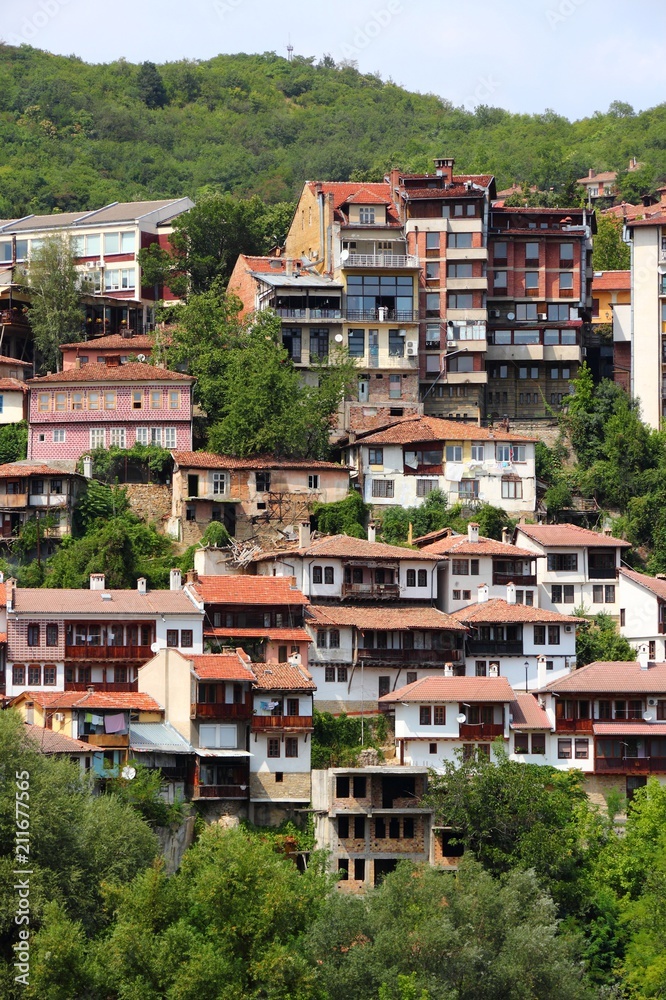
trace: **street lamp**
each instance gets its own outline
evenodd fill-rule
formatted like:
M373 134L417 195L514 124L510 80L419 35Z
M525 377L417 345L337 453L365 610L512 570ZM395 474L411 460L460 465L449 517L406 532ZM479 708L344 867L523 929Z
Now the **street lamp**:
M524 666L525 672L525 693L529 693L528 680L528 673L530 664L528 660L525 660Z

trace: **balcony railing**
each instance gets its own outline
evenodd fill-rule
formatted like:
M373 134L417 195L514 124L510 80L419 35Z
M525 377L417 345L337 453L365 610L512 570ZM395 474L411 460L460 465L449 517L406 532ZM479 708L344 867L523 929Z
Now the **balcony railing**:
M666 772L666 757L636 757L606 758L596 757L595 762L595 771L602 773L609 772L630 774L634 773L645 774Z
M391 598L400 596L400 588L399 584L371 584L349 583L342 583L342 598L348 597L369 598Z
M78 738L92 746L99 746L107 748L115 747L120 748L129 746L129 735L123 735L115 733L113 734L91 734L87 736L82 736Z
M493 585L506 585L513 582L516 586L535 586L537 582L536 575L502 573L493 571Z
M313 725L313 720L312 716L295 716L281 715L279 716L253 716L251 724L252 731L256 731L280 729L312 729Z
M358 659L366 662L370 661L387 662L399 662L404 661L407 665L411 663L430 663L442 666L446 663L455 663L462 662L463 655L461 650L453 649L381 649L375 648L371 649L359 648L358 653Z
M27 315L16 310L0 310L0 324L3 325L18 326L29 327Z
M139 659L148 660L155 656L150 645L131 646L109 645L65 645L65 658L78 660L113 659Z
M195 717L207 719L226 720L246 720L251 718L253 709L251 704L245 703L197 703L191 705L191 718Z
M460 739L492 739L504 736L504 728L503 724L487 723L472 724L470 723L459 724L459 735Z
M26 493L11 494L7 493L0 494L0 509L8 508L12 509L28 507L28 494Z
M357 254L351 253L341 265L345 268L361 267L384 268L415 268L419 266L419 261L418 257L412 255L380 254Z
M468 640L467 645L468 653L473 656L514 655L523 655L523 645L522 641L513 641L509 642L499 641Z
M605 580L618 579L619 571L617 567L613 568L597 568L590 566L588 570L589 580Z
M343 317L342 308L336 308L324 309L302 308L274 307L274 310L281 318L307 321L332 320L341 320Z
M214 799L218 798L225 799L246 799L249 795L249 780L247 785L202 785L196 786L193 790L193 799Z
M418 312L414 311L403 311L380 307L364 310L346 310L346 319L351 322L387 322L408 323L410 324L418 322Z
M589 718L573 719L565 719L557 718L555 727L557 733L584 733L589 734L593 733L594 720Z

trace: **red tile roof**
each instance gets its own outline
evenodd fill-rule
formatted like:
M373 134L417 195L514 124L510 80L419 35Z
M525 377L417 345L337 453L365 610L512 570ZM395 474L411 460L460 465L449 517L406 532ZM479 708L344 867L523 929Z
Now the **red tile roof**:
M347 198L347 203L352 204L366 205L377 204L382 204L386 205L390 204L390 197L388 193L388 186L386 185L387 190L386 194L371 190L367 187L363 186Z
M52 467L46 464L35 463L35 465L18 463L8 463L10 464L0 465L0 479L9 478L23 478L35 475L48 476L61 477L77 474L73 472L67 472L60 468Z
M250 668L250 664L242 650L236 650L236 653L210 654L197 655L189 658L193 666L194 672L197 678L205 680L214 680L243 681L254 682L255 676Z
M657 694L666 695L666 663L656 663L648 669L641 669L639 662L614 662L596 661L574 671L565 677L554 681L547 685L544 690L559 694L573 693L638 694Z
M173 451L172 456L177 465L181 468L212 469L273 469L277 470L284 469L331 470L342 472L347 472L349 468L338 463L309 459L290 459L269 455L263 455L240 458L201 451L199 452Z
M104 709L131 710L151 712L163 712L162 706L150 696L142 692L77 692L73 691L57 692L30 691L23 692L15 698L13 702L28 700L32 701L44 707L56 708L100 710Z
M307 183L314 194L319 186L325 195L332 194L335 209L341 208L362 191L368 195L372 194L381 202L388 205L392 205L390 186L384 182L357 183L351 182L318 182L312 181Z
M548 730L552 729L552 725L545 710L540 706L537 700L531 693L519 694L508 710L513 718L509 727L514 730L520 730L525 729L529 730L538 729Z
M578 179L576 183L583 185L590 185L600 181L604 182L615 181L617 178L617 173L613 171L600 171L602 172L592 174L592 176L588 176Z
M26 734L32 743L36 744L42 754L58 754L91 753L94 748L82 741L40 726L25 723Z
M533 442L535 439L498 429L491 429L465 423L428 416L407 416L381 431L358 437L358 444L406 444L430 441L463 440L488 441Z
M70 368L48 375L30 379L28 384L32 388L39 389L43 385L49 386L64 383L81 383L150 382L184 382L191 384L196 380L191 376L164 368L140 362L131 362L123 365L87 364L77 368Z
M135 616L163 614L201 615L184 591L149 590L145 595L136 590L100 590L16 587L14 591L14 614L99 614L109 618L129 614ZM110 595L110 599L104 599L102 595Z
M643 721L627 720L625 721L615 721L593 724L593 731L595 736L613 736L617 737L628 736L666 736L666 723L660 724L651 723Z
M143 335L127 336L120 334L113 334L94 338L89 340L60 344L60 350L71 349L83 351L99 349L122 349L128 354L133 354L139 351L154 350L156 345L155 337ZM160 339L164 342L170 342L170 336L162 334Z
M463 625L452 617L432 607L374 606L320 605L311 607L308 611L308 623L311 615L314 626L351 626L364 630L385 629L390 630L429 629L450 630L460 632L468 631Z
M280 690L303 691L315 691L316 687L309 672L302 668L288 663L252 663L252 669L256 677L255 690L259 691Z
M17 391L26 392L29 390L26 382L17 379L6 377L4 378L0 377L0 390L7 391Z
M579 547L630 548L630 543L598 532L589 530L570 523L560 524L519 524L516 530L516 536L521 532L530 538L544 546L551 546L560 547L564 546Z
M7 356L0 355L0 364L5 365L12 365L16 367L29 368L33 368L33 363L29 361L24 361L14 358Z
M450 554L457 556L492 556L521 559L531 558L529 559L539 558L536 553L505 543L480 536L478 542L470 542L467 535L455 535L446 537L427 545L421 546L421 551L444 555ZM417 543L422 539L416 539ZM521 582L517 578L516 583Z
M294 577L270 577L239 575L228 576L200 576L197 582L191 585L201 599L207 604L279 605L304 606L310 602L296 586Z
M666 225L666 213L661 212L644 219L627 219L627 226L632 228L634 227L659 226Z
M662 579L646 575L633 570L621 568L619 573L629 580L647 589L658 597L666 600L666 579Z
M574 625L585 621L583 619L521 604L509 604L505 599L492 599L486 602L473 604L452 613L452 617L464 623L471 624L512 622L535 623L557 623Z
M221 639L241 639L248 638L265 639L274 641L311 642L311 637L303 628L244 628L204 627L204 636Z
M401 702L452 702L509 703L515 701L515 693L505 677L492 678L488 677L449 677L429 676L405 686L378 699L379 704L389 704Z
M266 551L255 555L254 562L277 559L288 556L300 556L365 559L431 561L441 561L439 556L408 548L369 541L341 534L325 536L312 541L310 545L302 548Z
M631 286L631 274L630 270L614 270L595 273L592 284L592 292L604 290L630 290Z

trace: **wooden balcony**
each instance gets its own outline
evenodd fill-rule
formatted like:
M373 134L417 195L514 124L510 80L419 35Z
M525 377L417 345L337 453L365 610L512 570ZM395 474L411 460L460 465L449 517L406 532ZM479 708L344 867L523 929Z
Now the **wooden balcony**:
M249 796L249 778L248 784L244 787L240 785L202 785L196 786L193 790L193 800L208 799L247 799Z
M481 723L477 724L465 723L459 725L459 739L480 740L494 739L498 737L503 737L504 733L504 726L500 724Z
M400 597L400 588L399 584L368 584L342 583L342 598L353 597L363 599L379 599Z
M92 734L88 736L79 737L92 746L97 746L107 748L123 748L129 746L129 734Z
M358 649L358 659L370 666L372 662L383 663L404 663L405 665L430 663L438 667L443 667L445 663L459 663L463 661L463 654L461 650L455 649L445 649L441 650L431 649L363 649Z
M276 730L287 729L312 730L313 726L313 720L312 716L271 716L253 716L251 724L252 731Z
M639 757L605 758L596 757L595 762L595 773L642 774L662 773L666 772L666 757Z
M131 659L149 661L154 655L151 646L109 646L86 644L88 645L66 645L65 650L65 659L86 660Z
M28 505L28 494L27 493L6 493L0 494L0 509L15 509L26 508Z
M134 692L138 691L138 680L127 682L75 682L66 680L64 688L67 691L85 692L92 688L97 692L123 693Z
M253 710L252 704L244 703L229 704L223 703L197 703L191 705L191 718L197 718L223 721L244 720L251 719Z
M556 733L571 733L592 734L595 720L587 718L583 719L562 719L558 718L555 725Z
M536 574L532 575L522 575L506 573L502 573L493 571L493 585L506 585L512 583L517 587L532 586L536 586L537 582Z

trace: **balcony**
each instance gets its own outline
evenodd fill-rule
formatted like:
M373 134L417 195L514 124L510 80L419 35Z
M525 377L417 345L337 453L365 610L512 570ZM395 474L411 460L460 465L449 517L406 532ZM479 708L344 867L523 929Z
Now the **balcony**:
M400 588L399 584L372 584L350 583L343 583L341 596L343 600L347 597L354 597L364 599L383 599L400 597Z
M522 640L516 641L501 641L467 640L467 653L472 656L480 656L523 655L523 644Z
M362 310L346 310L345 313L346 320L350 322L375 322L382 323L386 322L414 324L418 322L419 316L417 311L403 311L387 308L389 307L377 307L377 308Z
M138 690L138 680L127 682L75 682L65 680L64 691L87 692L91 687L96 692L122 693L135 692Z
M129 746L129 734L125 735L115 733L111 734L91 734L87 736L82 736L78 738L92 746L97 746L107 748L123 748Z
M587 718L575 719L565 719L557 718L555 728L557 733L575 733L592 734L595 720Z
M595 773L649 774L666 772L666 757L638 757L604 758L596 757L595 762Z
M196 703L191 705L191 718L213 719L222 721L247 720L252 717L253 708L251 702L244 702L240 703Z
M249 796L249 778L247 785L202 785L196 786L193 790L193 800L208 799L247 799Z
M17 310L0 310L0 325L28 327L29 325L27 315Z
M442 668L445 663L460 663L463 659L463 651L456 649L372 649L358 648L358 659L368 664L372 661L379 663L404 663L409 666L411 664L428 663Z
M11 509L26 508L28 505L28 493L13 494L7 493L5 494L0 494L0 509Z
M493 585L506 585L512 583L518 587L529 586L536 586L538 578L534 575L503 573L493 571Z
M597 568L590 566L588 570L588 575L590 580L617 580L619 573L618 567L610 568Z
M324 320L328 321L335 320L342 320L343 316L341 308L331 308L327 309L313 308L302 308L274 307L274 311L283 319L290 319L304 321L317 321Z
M65 659L84 660L132 659L148 661L155 655L150 645L132 646L108 646L88 644L90 645L66 645L65 650Z
M29 505L35 507L61 507L67 505L69 498L67 494L55 494L30 494L29 499Z
M256 732L267 730L295 729L304 730L312 730L313 726L313 720L312 716L294 716L282 715L274 716L252 716L251 731Z
M378 254L358 254L350 253L346 260L340 262L343 269L357 268L390 268L394 269L419 268L419 258L412 255Z
M503 724L487 723L472 724L468 723L461 723L459 726L459 738L464 739L479 740L492 739L504 736L504 728Z

